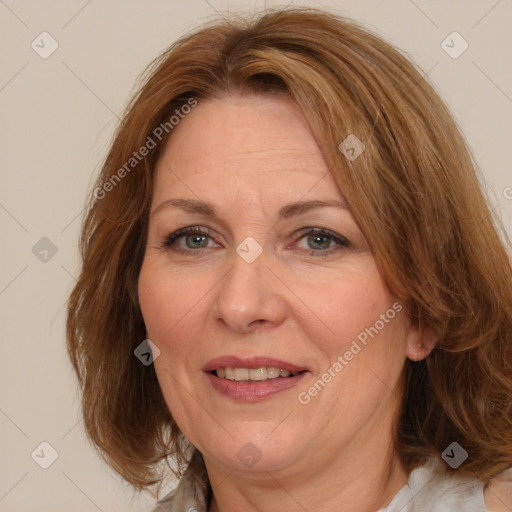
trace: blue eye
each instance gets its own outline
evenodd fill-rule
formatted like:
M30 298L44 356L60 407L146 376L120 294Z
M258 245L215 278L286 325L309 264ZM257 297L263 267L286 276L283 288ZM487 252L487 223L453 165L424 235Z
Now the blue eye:
M344 238L328 230L320 228L307 228L307 231L302 234L297 240L307 239L307 247L303 250L310 250L309 254L313 256L323 256L341 248L346 248L350 247L350 243Z
M165 239L162 245L163 249L171 250L176 252L189 254L194 253L198 255L203 252L199 249L211 249L210 241L212 241L211 230L198 226L190 226L178 230L168 235ZM300 250L307 251L310 256L325 256L329 255L333 252L351 246L347 239L328 230L321 228L310 227L302 229L296 238L296 242L306 239L307 243L307 247L299 247ZM183 240L185 245L179 242Z
M171 248L176 251L181 252L189 252L187 249L200 249L208 247L208 240L210 237L210 232L206 229L198 227L186 227L168 235L165 239L163 246L165 248ZM181 239L184 239L187 248L180 247L176 247L176 241Z

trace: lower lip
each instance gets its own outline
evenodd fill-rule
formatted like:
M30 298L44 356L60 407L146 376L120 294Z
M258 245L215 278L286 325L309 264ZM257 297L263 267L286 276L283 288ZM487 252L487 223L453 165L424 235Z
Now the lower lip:
M250 381L240 382L217 377L216 375L209 373L204 373L214 388L219 392L224 395L237 400L249 402L262 400L271 396L289 389L293 387L300 382L308 372L303 372L292 377L284 378L280 377L273 379L268 379L264 381Z

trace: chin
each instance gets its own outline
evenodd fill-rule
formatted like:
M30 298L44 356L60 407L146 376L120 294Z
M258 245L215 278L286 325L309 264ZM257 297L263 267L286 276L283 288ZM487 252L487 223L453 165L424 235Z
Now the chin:
M264 430L239 427L240 434L233 437L227 436L224 443L212 443L205 452L219 464L227 469L246 473L275 472L283 470L294 464L298 459L302 458L301 441L285 430L279 433L269 434L268 424Z

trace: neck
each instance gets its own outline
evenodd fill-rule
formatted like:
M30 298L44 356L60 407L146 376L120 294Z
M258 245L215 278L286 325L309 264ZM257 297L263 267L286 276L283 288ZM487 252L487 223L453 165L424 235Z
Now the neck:
M371 443L361 444L355 440L352 452L342 459L320 461L316 464L305 464L299 469L248 475L237 472L221 471L210 461L205 461L213 491L213 495L209 512L236 512L243 510L250 512L266 512L277 509L301 512L320 509L324 512L339 512L341 502L344 512L374 512L386 506L407 481L408 472L401 463L396 453L380 449Z

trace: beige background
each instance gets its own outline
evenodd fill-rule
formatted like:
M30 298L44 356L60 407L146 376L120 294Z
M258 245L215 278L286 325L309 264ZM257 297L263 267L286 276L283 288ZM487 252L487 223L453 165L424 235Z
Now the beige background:
M78 271L77 240L83 203L117 122L118 116L133 91L137 77L151 59L181 35L206 20L228 10L251 10L278 4L245 0L133 1L42 1L0 0L1 63L0 92L2 161L0 199L2 242L0 274L1 348L0 419L0 510L4 512L25 511L149 511L152 501L147 495L136 496L104 465L86 440L79 417L77 387L67 359L64 334L65 303ZM512 236L511 113L512 109L511 34L512 2L508 0L335 0L310 5L327 7L361 21L407 52L429 76L454 112L483 171L492 207ZM455 30L470 44L468 50L455 60L442 50L441 42ZM30 47L33 40L41 46L39 34L45 30L58 42L58 49L45 60ZM51 462L51 449L38 446L44 441L50 444L59 456L48 469L42 469L30 456L40 463ZM46 236L57 249L56 254L40 252L49 249L48 241L38 242Z

